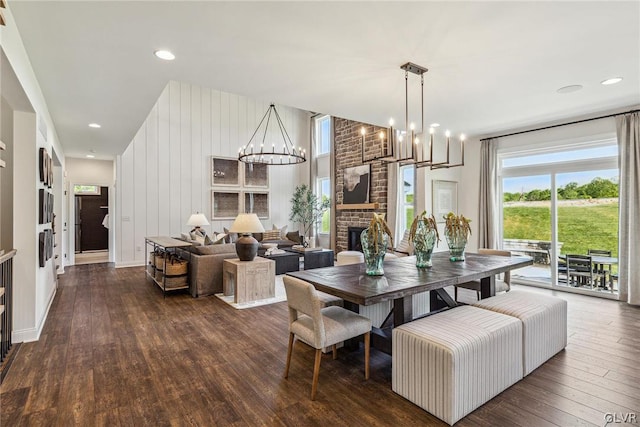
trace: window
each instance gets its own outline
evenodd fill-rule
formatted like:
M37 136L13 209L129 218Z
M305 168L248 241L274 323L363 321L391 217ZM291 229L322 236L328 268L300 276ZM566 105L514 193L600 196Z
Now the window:
M74 194L79 195L99 195L101 194L101 190L100 186L96 185L74 185Z
M331 183L330 178L319 178L317 181L317 192L319 200L331 200ZM320 224L318 224L318 232L321 234L330 234L330 210L328 210L323 213Z
M329 154L331 149L331 116L324 116L317 119L315 128L316 136L316 149L317 155Z
M570 287L596 292L604 291L610 293L617 288L616 277L617 265L611 260L617 258L618 240L618 187L619 171L617 167L618 150L615 139L591 143L560 146L546 150L524 151L499 155L502 208L501 227L504 247L516 254L525 254L533 257L534 265L517 271L511 276L516 280L545 284L554 287ZM610 261L598 282L583 275L573 274L573 269L567 267L566 255L587 255L593 251L603 251L609 254Z
M398 216L401 233L410 228L415 216L414 212L415 188L414 181L415 183L415 168L412 166L404 166L400 168L400 187L399 192L400 200L398 212Z

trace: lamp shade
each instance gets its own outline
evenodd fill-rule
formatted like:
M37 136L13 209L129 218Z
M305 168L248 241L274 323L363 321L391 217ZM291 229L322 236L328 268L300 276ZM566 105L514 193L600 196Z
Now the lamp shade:
M236 218L228 232L235 233L261 233L265 231L256 213L240 213Z
M204 214L200 213L196 213L191 215L186 224L187 226L191 226L196 227L209 225L209 223L206 218Z

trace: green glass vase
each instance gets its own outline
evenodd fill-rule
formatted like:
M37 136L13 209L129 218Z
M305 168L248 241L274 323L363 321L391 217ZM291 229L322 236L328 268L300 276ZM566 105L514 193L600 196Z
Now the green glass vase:
M465 250L467 242L467 235L464 233L456 232L452 233L445 230L445 238L447 242L449 249L450 257L450 261L465 261Z
M432 255L436 240L436 231L428 227L424 222L420 221L417 225L413 239L414 249L414 253L416 257L416 267L421 268L432 268Z
M369 235L369 227L361 232L361 243L363 251L365 263L365 270L367 275L374 276L380 276L384 274L383 264L384 258L388 245L389 239L387 234L380 231L377 232L377 236L374 234Z

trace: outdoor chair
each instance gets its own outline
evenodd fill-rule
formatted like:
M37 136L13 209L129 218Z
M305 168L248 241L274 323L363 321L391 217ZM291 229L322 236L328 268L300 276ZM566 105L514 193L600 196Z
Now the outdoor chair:
M603 275L594 271L592 267L592 255L566 254L569 282L573 286L589 286L593 289L594 284L603 277Z
M592 267L595 273L601 274L603 279L602 282L602 286L605 287L607 282L607 276L611 276L611 264L603 264L595 263ZM612 250L592 249L588 249L588 254L593 256L612 257Z
M331 306L324 308L316 290L311 283L285 275L284 283L289 309L289 338L287 356L284 376L285 380L288 375L295 337L301 338L316 349L311 396L311 400L315 400L319 375L319 371L323 347L332 346L333 359L337 358L337 343L353 338L364 335L365 379L369 379L369 363L371 320L341 307Z
M568 274L568 268L567 264L566 257L565 255L559 255L558 258L558 282L561 282L568 283L569 279Z
M479 280L476 280L456 285L454 285L454 299L458 301L458 288L463 288L477 291L476 292L477 300L480 300L481 285ZM496 277L495 284L495 292L508 292L510 289L510 271L505 271L502 281ZM482 248L477 250L480 255L493 255L510 257L512 252L493 249L486 249Z

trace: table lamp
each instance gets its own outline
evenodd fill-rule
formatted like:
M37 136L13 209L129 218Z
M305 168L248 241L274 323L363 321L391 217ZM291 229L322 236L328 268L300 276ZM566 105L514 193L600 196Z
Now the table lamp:
M257 254L259 243L255 238L251 236L251 233L261 233L265 231L258 217L255 213L241 213L236 218L228 232L241 234L243 235L236 242L236 250L238 257L241 261L252 261Z
M209 225L209 223L206 218L204 214L196 212L196 213L191 215L186 224L187 226L191 226L195 228L190 231L193 232L200 228L200 226L204 226Z

